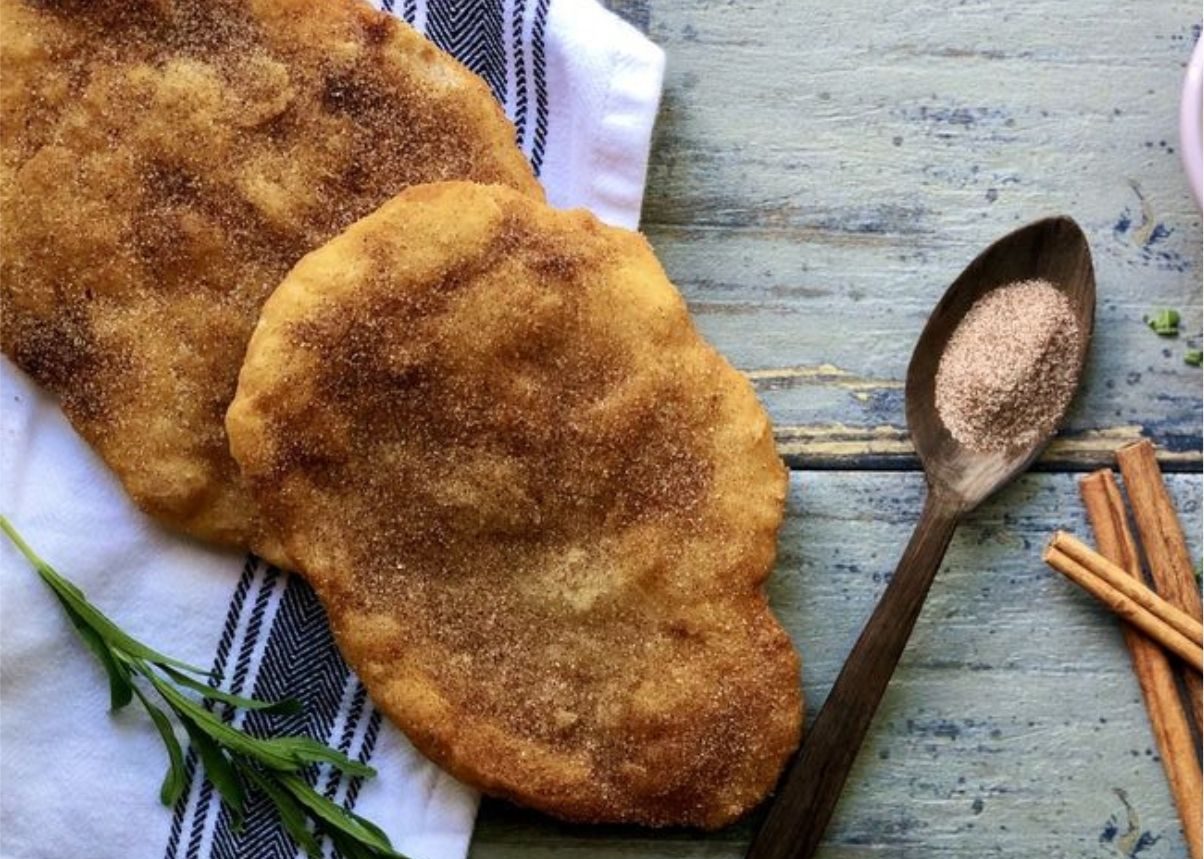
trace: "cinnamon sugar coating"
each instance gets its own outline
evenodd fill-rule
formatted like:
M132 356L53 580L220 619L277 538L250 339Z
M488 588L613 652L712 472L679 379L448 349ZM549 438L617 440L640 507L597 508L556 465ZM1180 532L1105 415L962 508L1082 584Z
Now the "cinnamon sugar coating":
M1054 429L1078 387L1078 369L1075 359L1084 338L1067 295L1045 280L1027 280L1000 286L977 300L953 332L940 360L935 381L935 403L943 423L957 441L973 450L985 451L1024 448Z
M584 211L558 212L503 187L446 183L410 189L301 261L267 302L250 347L227 423L233 451L270 525L327 606L338 643L382 709L436 762L480 789L570 820L719 827L747 812L771 790L801 731L800 663L762 590L773 561L787 482L766 416L747 381L696 334L683 303L640 235L602 225Z
M71 422L111 466L140 507L165 522L203 538L254 548L281 563L279 549L261 539L257 518L228 450L222 422L260 305L297 260L409 184L457 177L504 183L541 196L507 122L483 83L402 23L355 0L0 0L0 300L0 343L16 364L59 396Z

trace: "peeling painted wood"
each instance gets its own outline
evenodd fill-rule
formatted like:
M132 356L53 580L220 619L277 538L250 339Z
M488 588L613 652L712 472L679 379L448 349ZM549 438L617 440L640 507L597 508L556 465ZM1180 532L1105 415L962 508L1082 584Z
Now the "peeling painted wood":
M1042 857L1177 859L1187 854L1116 619L1039 561L1041 546L1055 527L1087 534L1074 475L1040 474L1025 476L962 524L850 779L819 859ZM887 582L921 507L923 478L917 473L795 472L777 568L769 589L771 602L801 651L808 718L813 719L868 614ZM739 857L751 835L748 821L714 834L564 825L499 802L485 802L474 840L474 859L533 857ZM1200 523L1200 475L1173 475L1169 482L1186 523ZM1189 527L1195 559L1199 559L1199 527Z
M780 453L792 468L821 469L916 470L919 466L905 426L891 423L871 426L835 423L797 426L777 424L774 431ZM866 405L874 398L888 396L902 408L904 380L863 377L826 362L816 366L755 370L744 373L763 399L773 392L802 389L842 390ZM1072 426L1058 436L1038 462L1037 469L1083 471L1112 466L1114 450L1147 434L1144 426L1134 424L1092 429ZM1199 472L1203 461L1199 436L1180 437L1162 433L1158 457L1164 471Z
M791 468L815 470L845 470L854 469L878 471L919 470L920 466L905 427L887 425L872 427L838 425L816 426L778 426L774 432L778 450ZM1038 471L1061 471L1084 472L1103 467L1115 468L1114 453L1120 446L1143 438L1144 427L1133 425L1094 430L1072 430L1056 437L1032 468ZM1175 446L1158 450L1158 459L1164 472L1200 472L1201 452L1195 439L1183 440L1163 437L1161 441Z
M643 226L674 281L682 288L704 334L741 369L764 377L758 389L780 426L902 427L902 382L912 346L941 291L982 247L1020 223L1058 211L1075 216L1090 237L1097 268L1100 302L1089 376L1069 422L1071 437L1137 426L1160 445L1181 453L1200 450L1201 372L1183 363L1187 342L1159 339L1141 321L1154 307L1178 307L1197 346L1201 327L1200 215L1188 193L1176 150L1178 90L1184 64L1195 38L1200 9L1187 2L1035 2L1002 7L986 0L821 4L784 0L741 3L619 0L616 5L667 49L667 91L653 152ZM781 372L836 367L838 373L782 377ZM1074 467L1092 466L1088 447L1075 450Z

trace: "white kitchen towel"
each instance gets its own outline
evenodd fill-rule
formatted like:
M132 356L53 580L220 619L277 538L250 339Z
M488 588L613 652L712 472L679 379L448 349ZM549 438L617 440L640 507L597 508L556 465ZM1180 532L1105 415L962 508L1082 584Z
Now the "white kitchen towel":
M37 551L131 633L168 654L219 670L223 687L244 695L301 698L305 711L274 724L281 731L308 734L374 766L380 775L367 781L322 777L321 786L336 800L383 826L396 848L416 859L456 859L467 853L478 796L424 760L378 712L333 646L323 611L303 580L236 553L219 551L165 531L136 510L111 474L70 428L54 401L5 360L0 373L0 506ZM244 828L237 832L189 753L187 790L173 809L157 803L166 754L149 720L136 703L115 715L108 713L107 683L45 587L7 543L0 550L0 851L5 859L286 859L299 855L263 802L251 802ZM611 223L634 227L638 221L653 122L660 96L664 55L642 35L591 0L384 0L378 5L410 22L485 78L514 121L518 140L557 207L586 206ZM237 716L248 730L265 730L263 716Z

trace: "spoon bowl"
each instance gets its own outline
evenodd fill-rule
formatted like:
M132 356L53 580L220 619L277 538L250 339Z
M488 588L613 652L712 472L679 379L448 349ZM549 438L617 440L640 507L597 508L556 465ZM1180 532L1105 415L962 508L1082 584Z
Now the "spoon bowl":
M1000 451L977 451L960 444L943 424L935 404L935 380L940 361L954 331L977 301L996 288L1021 280L1045 279L1067 295L1084 336L1073 359L1076 385L1082 374L1093 324L1096 286L1086 237L1070 217L1054 217L1032 223L996 241L970 263L938 302L913 352L906 381L906 415L913 442L926 474L929 490L921 517L890 582L861 634L800 749L783 778L775 800L748 850L748 859L809 859L818 845L879 703L902 653L960 518L1027 468L1048 442L1065 416L1066 407L1044 435L1026 444Z
M952 335L972 306L994 289L1019 281L1042 279L1059 289L1069 300L1083 336L1075 359L1075 378L1082 376L1093 326L1095 302L1095 281L1089 246L1083 232L1071 218L1062 216L1043 219L1029 224L995 241L967 266L936 305L913 351L905 388L907 422L915 450L925 470L932 491L946 494L964 510L972 509L1027 468L1048 443L1055 430L1021 448L986 451L971 450L957 441L943 424L935 407L935 380L941 357ZM1054 429L1065 417L1066 408L1058 417Z

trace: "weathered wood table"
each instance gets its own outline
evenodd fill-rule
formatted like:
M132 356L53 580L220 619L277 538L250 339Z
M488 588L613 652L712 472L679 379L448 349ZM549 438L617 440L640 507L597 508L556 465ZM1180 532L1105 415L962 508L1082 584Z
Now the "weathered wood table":
M1086 533L1075 474L1107 464L1119 444L1146 434L1159 444L1194 545L1201 518L1201 371L1184 364L1185 340L1160 340L1141 320L1154 307L1179 308L1194 346L1201 330L1201 222L1178 163L1177 106L1182 70L1199 31L1198 2L891 0L820 3L795 0L612 0L612 6L667 49L668 71L644 214L644 228L689 303L704 334L752 378L776 423L780 450L792 469L792 492L771 599L802 653L808 716L813 717L896 561L920 508L922 478L907 442L901 393L907 360L930 307L977 250L1022 222L1059 211L1075 216L1091 238L1099 286L1097 330L1087 381L1067 429L1036 470L964 523L863 749L820 854L825 859L953 857L1183 857L1187 855L1116 621L1039 561L1040 546L1055 527ZM473 857L741 856L751 833L750 822L713 834L567 826L495 801L483 805Z

